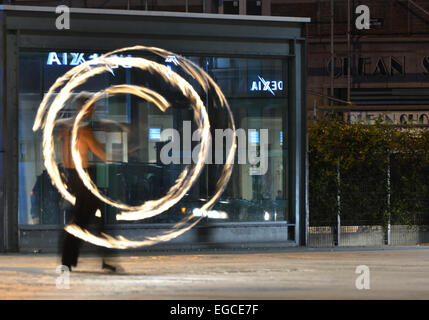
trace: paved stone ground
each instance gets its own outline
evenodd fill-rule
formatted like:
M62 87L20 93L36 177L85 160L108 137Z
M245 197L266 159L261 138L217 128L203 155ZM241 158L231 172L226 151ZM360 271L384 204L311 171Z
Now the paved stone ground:
M99 258L88 255L81 256L78 267L70 274L70 289L60 289L56 287L57 274L56 269L59 264L59 258L52 254L0 254L0 299L178 299L390 299L429 299L429 247L387 248L299 249L215 252L217 251L170 253L137 253L125 252L114 260L124 269L121 273L111 274L101 271ZM370 271L370 290L356 290L355 281L358 276L355 272L357 265L367 265Z

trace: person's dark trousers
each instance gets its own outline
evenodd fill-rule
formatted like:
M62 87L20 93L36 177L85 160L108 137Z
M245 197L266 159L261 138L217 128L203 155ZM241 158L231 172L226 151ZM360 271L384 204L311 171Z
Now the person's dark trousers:
M66 174L68 183L67 183L71 193L76 197L76 203L71 209L71 221L68 223L73 223L82 228L83 229L88 229L89 223L96 219L96 233L101 233L104 229L104 224L103 219L97 218L95 217L95 213L99 208L101 211L101 201L90 192L85 186L75 170L73 169L67 169ZM62 264L69 267L77 265L80 248L82 244L82 240L63 230L62 253ZM106 250L98 249L97 252L102 256L107 255Z

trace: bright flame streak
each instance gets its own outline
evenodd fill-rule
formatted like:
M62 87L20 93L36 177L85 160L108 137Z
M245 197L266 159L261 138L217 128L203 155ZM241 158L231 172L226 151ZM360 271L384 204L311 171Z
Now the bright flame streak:
M151 201L147 202L146 206L132 207L122 204L118 204L103 197L103 201L120 208L124 210L129 210L133 212L122 212L118 219L135 220L153 216L161 213L179 201L184 195L198 177L203 167L206 153L208 149L209 125L208 115L203 104L195 90L181 77L174 73L173 76L165 79L174 85L177 85L186 96L190 97L196 107L196 112L195 119L201 129L201 124L200 117L197 116L198 111L202 113L205 126L203 127L204 135L207 139L201 143L200 160L196 165L189 179L190 180L178 179L176 186L183 184L182 188L177 189L173 187L169 195L155 202ZM113 57L102 59L102 66L88 71L80 76L73 77L52 103L46 121L44 133L44 146L45 165L52 178L54 183L58 188L63 197L74 204L76 198L68 192L66 187L61 180L58 168L53 157L53 141L52 136L54 121L56 115L70 95L72 89L85 82L86 80L94 75L105 71L106 67L109 63L114 65L121 64L130 65L162 74L166 67L144 59L138 58L124 58ZM155 103L161 110L165 110L168 105L161 95L147 89L144 90L135 86L122 86L107 89L105 91L128 92L127 88L133 88L133 92ZM82 168L80 156L76 150L76 146L72 147L73 159L75 163L76 169L84 183L96 196L101 197L103 196L98 192L93 192L96 188ZM92 102L103 94L98 92L85 107L81 109L80 118L78 115L76 123L82 118L86 110ZM141 214L144 210L151 211L146 214ZM73 142L76 138L76 127L75 129ZM149 91L153 93L150 95L145 95ZM130 214L129 218L124 216ZM174 201L167 201L172 198Z
M45 121L43 135L43 146L44 164L54 184L65 199L74 205L75 203L75 197L68 191L66 186L62 181L57 165L54 158L54 149L53 132L57 113L63 108L64 104L68 99L73 89L78 85L73 82L69 82L60 92L53 101L49 110ZM74 78L78 83L83 82L96 74L103 72L104 67L98 67L81 75Z
M169 190L165 196L157 200L148 201L140 206L129 206L125 204L116 202L101 194L96 186L82 166L82 161L77 143L77 134L80 121L83 119L89 107L105 94L132 93L154 103L160 109L164 111L168 106L161 103L163 98L155 92L149 89L130 85L123 85L111 87L94 95L81 109L76 118L72 133L72 156L78 173L86 187L96 196L108 204L126 211L122 212L117 216L117 220L139 220L149 218L161 213L168 209L178 202L192 186L198 178L203 168L208 149L210 136L208 115L202 102L195 90L184 79L177 75L173 74L169 78L178 83L178 87L182 89L183 94L187 96L195 102L196 109L196 114L200 113L203 118L203 131L201 147L198 160L193 170L189 171L185 169L185 174L180 176L175 185ZM140 58L123 58L129 61L121 62L128 65L134 65ZM201 130L201 124L200 117L196 119ZM110 63L122 63L119 61L113 61ZM118 58L107 58L115 60ZM166 67L161 65L161 69Z
M145 246L153 245L160 242L165 242L173 239L179 236L189 230L197 224L202 218L201 217L186 227L176 231L171 231L167 232L163 235L156 236L152 237L147 237L146 240L140 241L131 241L121 236L119 236L116 238L106 234L102 232L102 237L98 237L74 224L68 225L65 228L65 230L76 237L96 245L105 247L109 248L124 249ZM178 223L173 229L180 227ZM190 220L190 217L184 221L186 222ZM185 223L181 222L180 224L182 225Z
M170 52L158 48L138 46L118 50L108 53L104 56L84 63L74 68L58 79L50 89L39 107L33 128L34 131L40 128L44 128L43 150L44 150L45 164L53 182L64 197L74 205L75 200L74 196L67 192L67 188L63 183L53 157L53 143L52 134L56 115L63 107L65 102L70 98L72 90L94 75L111 70L110 64L133 66L151 71L156 72L173 85L177 85L181 91L193 101L194 113L194 119L199 126L200 131L203 131L199 160L188 179L184 179L189 175L188 165L179 177L176 184L169 189L170 201L163 203L148 201L143 205L152 206L152 213L143 213L145 209L132 212L123 212L116 218L124 220L135 220L161 213L179 201L196 180L203 166L209 142L209 121L204 105L193 88L175 73L164 72L166 67L144 59L139 58L140 64L132 64L136 58L108 57L114 53L129 50L143 50L150 51L165 58ZM130 241L122 237L115 239L105 234L105 238L100 238L78 227L79 231L74 228L66 227L67 231L89 242L109 247L123 248L147 245L162 241L167 241L185 232L194 226L202 217L185 229L169 233L163 236L155 237L143 242ZM235 127L232 112L221 90L216 84L202 69L186 59L180 57L181 65L185 72L192 76L207 91L209 83L218 95L221 107L226 107L231 127L235 137ZM217 183L217 192L200 210L208 210L220 196L224 190L232 172L232 165L236 148L236 143L234 138L234 142L229 151L226 164L223 169L221 176ZM90 187L92 182L83 169L79 153L72 149L73 157L78 172L87 187ZM45 116L49 100L55 90L63 85L67 80L68 82L51 104L48 114ZM192 214L188 220L184 219L173 227L173 230L182 226L190 219L194 217ZM79 121L76 117L74 129L74 140L76 139L77 125L82 118L82 114ZM87 63L100 64L97 68L87 70ZM158 102L162 101L155 93L152 97ZM201 118L203 118L203 129L201 129ZM184 81L177 82L177 77ZM141 92L139 88L136 92ZM175 81L171 81L172 77Z
M165 58L170 55L175 55L180 60L180 64L187 73L197 80L200 85L204 90L208 89L207 82L214 88L222 107L226 107L228 114L230 125L233 131L233 143L228 154L226 164L223 169L220 177L217 183L217 191L212 197L201 209L206 210L210 209L223 193L230 178L231 177L235 153L237 147L236 144L235 133L236 133L233 115L228 103L222 91L212 78L207 75L204 70L192 62L180 56L178 56L173 53L154 47L135 46L131 47L119 49L105 55L106 56L126 51L137 50L146 50Z

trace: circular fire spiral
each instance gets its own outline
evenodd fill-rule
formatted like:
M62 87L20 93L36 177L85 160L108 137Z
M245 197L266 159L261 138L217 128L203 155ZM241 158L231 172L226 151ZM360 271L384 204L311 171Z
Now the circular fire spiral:
M77 134L80 123L91 106L104 95L132 94L156 105L162 112L170 107L169 102L160 94L150 89L140 86L124 84L112 86L96 93L86 102L75 118L72 130L72 139L71 148L73 161L76 169L85 186L98 198L108 204L121 210L120 214L116 215L116 220L141 220L158 215L177 204L197 180L203 168L210 143L210 126L207 112L204 104L195 90L184 78L164 65L143 58L131 57L117 57L118 53L140 50L148 52L164 58L174 55L185 73L197 81L202 88L207 92L209 88L213 89L219 101L219 106L226 109L230 126L233 132L233 142L227 154L226 163L217 182L214 195L197 212L207 212L221 196L231 175L233 162L236 148L234 119L226 99L221 90L209 75L191 61L159 48L140 46L134 46L113 51L95 59L89 60L73 68L57 79L43 99L39 107L32 131L43 129L43 148L44 164L51 178L54 185L65 199L74 205L76 199L68 190L61 177L54 155L54 144L53 133L58 113L70 98L75 88L83 84L94 76L107 72L112 72L112 66L124 66L136 68L161 76L167 83L177 88L191 103L194 113L194 120L198 126L201 140L197 163L193 166L187 165L174 184L163 197L155 200L149 200L138 206L132 206L113 200L102 194L83 167L77 144ZM96 245L120 249L150 245L175 238L190 229L200 221L204 215L196 216L191 214L177 223L168 231L158 236L148 237L141 241L129 240L121 236L115 238L104 233L98 236L74 224L66 225L65 230L75 236ZM54 99L53 97L55 90L60 90ZM194 218L193 222L188 224Z

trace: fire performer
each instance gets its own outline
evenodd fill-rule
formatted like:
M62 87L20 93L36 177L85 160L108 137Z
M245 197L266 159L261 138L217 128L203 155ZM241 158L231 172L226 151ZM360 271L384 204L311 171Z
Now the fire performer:
M65 124L60 132L59 137L62 147L62 153L63 165L67 180L68 187L70 191L76 198L75 206L71 210L72 222L82 228L86 228L90 222L95 216L97 210L101 210L102 202L86 188L77 172L72 158L71 147L71 140L72 124ZM97 157L106 162L106 154L99 142L95 138L92 131L89 127L79 127L77 137L77 144L81 159L83 168L88 168L88 151L93 152ZM82 243L82 240L64 231L62 246L62 265L68 267L70 271L77 265L80 247ZM91 96L89 93L83 92L75 99L76 108L79 112ZM102 268L111 271L116 271L116 267L106 262L104 255L106 255L105 249L103 249ZM95 105L92 105L88 110L85 116L85 120L89 120L93 116L95 109ZM104 228L104 222L103 217L98 217L97 232L102 232Z

